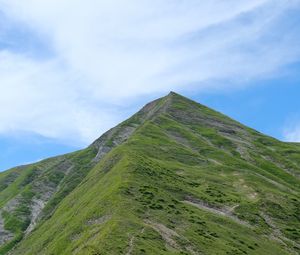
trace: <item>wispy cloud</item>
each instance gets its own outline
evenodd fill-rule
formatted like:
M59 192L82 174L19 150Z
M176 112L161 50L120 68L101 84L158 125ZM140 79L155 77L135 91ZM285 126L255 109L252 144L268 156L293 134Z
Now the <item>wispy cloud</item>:
M102 103L100 108L81 95L80 87L84 81L78 78L75 72L65 68L63 65L54 60L38 62L21 55L16 55L10 52L2 51L0 54L0 75L1 79L0 88L0 114L1 118L0 133L12 133L17 131L28 132L33 132L51 138L57 138L69 142L85 143L98 135L117 121L117 111Z
M190 89L205 90L243 86L244 81L275 75L283 67L300 59L300 26L295 24L299 13L300 1L258 0L239 1L227 0L196 1L120 0L85 1L73 0L29 0L25 1L9 0L0 0L0 7L5 16L5 22L11 22L27 29L42 47L24 49L21 38L13 38L23 51L3 46L0 55L0 75L1 79L0 110L0 132L24 130L59 139L89 142L114 123L120 120L120 107L127 105L133 106L141 95L151 95L164 93L170 90L181 90ZM212 83L216 80L227 80L223 83ZM43 54L46 48L49 54Z
M300 142L300 121L293 121L286 125L286 126L283 131L283 137L285 141L292 142Z

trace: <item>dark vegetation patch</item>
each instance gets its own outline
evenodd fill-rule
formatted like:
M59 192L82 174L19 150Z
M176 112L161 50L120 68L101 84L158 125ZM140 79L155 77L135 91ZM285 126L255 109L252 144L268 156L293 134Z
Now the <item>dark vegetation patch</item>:
M0 179L0 192L7 188L8 186L16 180L19 175L20 174L16 171L11 171L13 172L8 173L4 178Z

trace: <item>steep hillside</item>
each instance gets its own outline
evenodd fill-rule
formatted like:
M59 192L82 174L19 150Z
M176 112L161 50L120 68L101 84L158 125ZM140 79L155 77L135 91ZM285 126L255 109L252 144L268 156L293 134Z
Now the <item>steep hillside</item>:
M300 250L300 144L285 143L263 135L221 114L174 93L169 95L150 103L129 119L106 133L85 150L47 160L28 166L19 167L0 174L0 206L1 210L0 225L0 254L30 254L193 254L298 254Z

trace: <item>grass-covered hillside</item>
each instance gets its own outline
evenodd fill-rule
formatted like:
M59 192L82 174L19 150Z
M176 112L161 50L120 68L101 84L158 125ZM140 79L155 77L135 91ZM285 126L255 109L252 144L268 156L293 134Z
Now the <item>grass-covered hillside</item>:
M238 123L223 115L174 93L170 94L147 105L140 111L129 119L106 133L85 150L45 160L36 164L16 168L0 174L0 254L18 254L22 255L43 254L55 255L66 254L116 255L171 254L242 254L269 255L300 254L300 144L285 143L263 135Z

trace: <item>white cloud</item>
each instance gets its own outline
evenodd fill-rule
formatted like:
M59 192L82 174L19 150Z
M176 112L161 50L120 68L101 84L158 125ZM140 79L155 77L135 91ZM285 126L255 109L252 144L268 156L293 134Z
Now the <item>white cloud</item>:
M1 79L0 88L0 114L1 118L0 133L6 133L18 131L29 132L33 132L51 138L57 138L69 142L85 143L96 137L102 132L116 122L117 113L111 114L111 109L106 109L104 104L101 108L97 108L90 103L86 103L80 95L79 85L76 90L77 84L83 82L82 80L77 80L75 74L68 70L55 61L37 63L23 56L11 54L10 52L1 51L0 54L0 75Z
M284 128L283 135L285 141L290 142L300 142L300 122L293 122L291 125L291 123Z
M2 92L0 96L0 133L17 130L24 130L55 138L89 142L114 123L121 119L120 106L133 105L141 95L161 94L171 90L182 90L190 88L204 90L221 87L220 83L214 86L209 80L228 80L241 81L271 75L282 67L299 59L300 54L298 33L281 24L288 10L299 6L299 1L259 0L229 1L215 0L208 1L180 0L104 0L100 1L92 0L81 1L77 0L0 0L0 7L8 18L29 28L46 42L53 54L49 59L37 59L26 53L21 54L7 49L0 53L0 87ZM235 86L241 86L243 82L234 82ZM233 86L231 82L226 85L221 86Z

